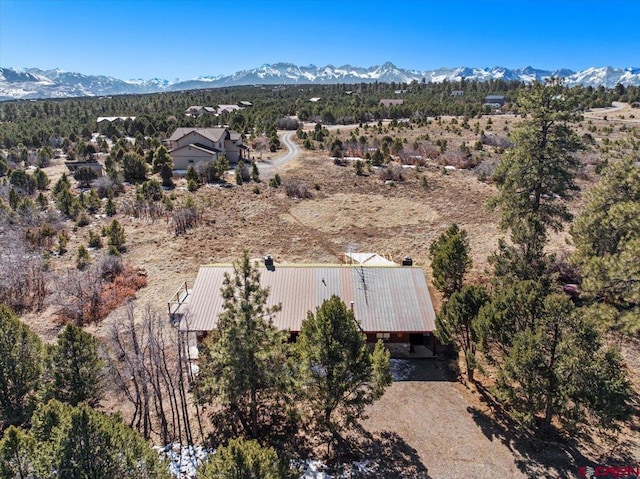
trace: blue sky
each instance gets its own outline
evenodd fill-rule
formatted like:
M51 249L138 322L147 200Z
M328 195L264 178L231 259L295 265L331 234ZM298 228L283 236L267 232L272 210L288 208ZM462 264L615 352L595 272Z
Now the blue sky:
M228 74L268 63L289 62L301 65L352 65L368 67L390 61L400 67L422 70L457 66L484 67L488 66L584 69L591 66L640 67L640 0L444 0L440 1L422 0L323 0L175 0L0 0L0 66L53 68L90 74L104 74L124 79L141 78L187 79L202 75Z

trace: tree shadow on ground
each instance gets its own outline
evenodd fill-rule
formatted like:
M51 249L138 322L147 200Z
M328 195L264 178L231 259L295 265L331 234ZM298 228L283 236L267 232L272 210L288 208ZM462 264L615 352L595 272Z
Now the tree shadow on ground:
M368 460L376 463L372 471L360 475L358 471L351 470L351 477L401 478L429 479L428 469L422 462L417 451L403 440L396 432L384 431L373 434L359 425L344 438L340 440L336 446L336 459L341 463L351 463Z
M619 443L619 447L611 448L608 454L593 458L585 456L581 450L593 445L591 437L586 434L576 434L570 437L561 436L558 432L543 439L521 429L509 416L502 407L482 385L476 384L477 391L481 394L481 401L487 405L489 412L476 407L467 408L473 419L486 437L491 441L499 440L510 449L514 456L517 467L529 477L559 478L564 477L578 477L578 468L585 466L608 465L624 465L635 464L632 450L628 444ZM604 441L616 442L615 436L599 431Z
M459 375L459 371L455 362L448 359L436 358L404 359L393 358L391 362L392 377L395 382L402 381L426 381L451 382L455 381Z
M397 433L385 431L373 434L365 430L361 425L357 425L354 429L334 440L331 447L327 447L329 435L312 429L302 431L287 444L282 444L282 451L286 452L290 457L319 460L324 463L323 472L334 477L398 479L396 478L430 479L427 468L422 462L416 450L405 442Z

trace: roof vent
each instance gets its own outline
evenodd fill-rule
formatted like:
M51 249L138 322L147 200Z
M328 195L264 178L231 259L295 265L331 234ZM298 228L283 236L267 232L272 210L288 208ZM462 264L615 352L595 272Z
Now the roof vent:
M264 261L265 267L270 268L272 268L274 265L274 260L272 256L272 255L269 254L264 257Z
M407 256L402 260L402 266L413 266L413 261L411 257Z

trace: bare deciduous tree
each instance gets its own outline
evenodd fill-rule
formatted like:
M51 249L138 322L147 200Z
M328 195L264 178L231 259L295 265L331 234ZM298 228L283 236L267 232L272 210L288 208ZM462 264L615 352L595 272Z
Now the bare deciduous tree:
M147 306L142 315L142 320L136 322L133 305L128 304L126 316L112 326L110 337L110 348L111 352L110 365L117 388L134 407L134 412L131 418L130 425L142 433L145 438L149 438L152 433L158 434L166 444L175 440L193 444L193 434L191 429L190 414L191 406L188 401L187 388L190 381L188 375L190 371L188 355L177 328L171 327L166 319ZM200 425L199 413L196 408L196 416Z

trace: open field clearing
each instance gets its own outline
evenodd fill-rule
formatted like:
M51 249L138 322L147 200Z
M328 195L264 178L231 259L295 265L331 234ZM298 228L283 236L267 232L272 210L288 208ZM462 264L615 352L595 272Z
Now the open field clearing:
M134 302L138 312L148 305L165 315L167 300L184 281L192 284L201 264L233 262L245 249L253 259L272 253L277 263L338 263L345 251L387 254L397 262L407 255L431 277L428 256L429 245L453 222L468 231L473 261L469 282L487 282L487 257L496 250L499 238L506 236L498 227L499 215L484 206L496 190L471 170L445 169L446 157L426 161L423 167L402 169L402 181L381 181L375 168L358 177L352 165L336 166L325 151L300 149L300 154L265 160L263 181L230 188L205 185L193 195L202 215L201 224L178 237L165 217L152 221L117 215L126 232L126 251L122 257L130 265L144 269L148 286L138 291ZM640 431L637 417L619 433L606 436L598 432L561 443L529 443L500 418L499 412L483 394L458 382L457 374L450 371L447 361L437 360L414 363L408 380L394 383L380 401L369 409L369 419L363 422L361 460L380 453L378 477L481 478L506 477L575 477L578 466L594 463L640 462ZM456 151L464 141L469 146L479 137L473 130L476 121L480 129L502 135L519 120L511 115L495 115L470 120L470 129L447 128L453 118L445 117L423 129L406 128L388 133L405 138L407 146L425 136L447 140L449 151ZM591 133L599 145L606 137L612 141L625 136L625 129L633 126L632 109L625 105L616 111L589 112L579 127L580 134ZM53 340L60 327L52 321L53 307L42 313L26 314L25 321L46 340ZM283 187L271 188L266 180L277 172L284 181L294 181L307 188L312 197L304 200L287 197ZM68 250L72 252L85 243L89 229L97 231L111 219L97 218L91 225L70 231ZM622 347L636 390L640 389L638 344L631 342ZM549 249L561 255L571 251L566 230L551 237ZM123 313L124 306L100 323L88 326L88 331L105 338L108 326ZM52 258L51 267L60 273L73 266L73 254ZM487 163L499 160L501 152L488 146L477 154ZM578 181L585 191L594 183L595 175L590 165ZM188 195L185 180L180 179L173 193L177 203ZM332 138L347 139L355 127L331 129ZM46 170L54 183L64 170L64 165L55 164ZM103 405L108 409L119 409L120 400L114 397ZM585 198L579 195L570 207L577 214ZM438 310L441 297L432 289L434 305ZM383 450L368 449L373 444Z

